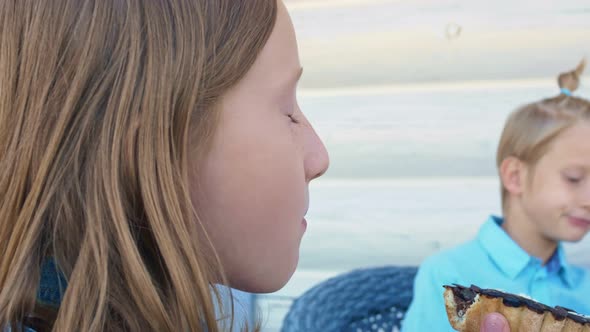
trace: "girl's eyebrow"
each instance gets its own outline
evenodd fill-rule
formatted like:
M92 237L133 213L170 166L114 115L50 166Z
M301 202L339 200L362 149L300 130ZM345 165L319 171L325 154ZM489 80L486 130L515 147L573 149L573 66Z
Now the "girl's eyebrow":
M301 66L297 71L295 75L287 81L288 86L290 87L297 84L297 83L300 79L302 76L303 72L303 68Z
M303 72L303 67L299 67L301 68L298 70L295 82L297 82L301 79Z
M295 73L294 75L277 86L277 95L283 96L285 95L294 89L301 77L303 73L303 69L301 66Z

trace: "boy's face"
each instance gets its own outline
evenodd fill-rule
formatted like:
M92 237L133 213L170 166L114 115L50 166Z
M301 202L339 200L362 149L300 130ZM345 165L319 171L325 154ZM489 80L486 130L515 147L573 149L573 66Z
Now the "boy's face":
M521 201L524 212L532 224L536 226L541 236L552 241L580 241L590 229L590 122L582 122L563 132L553 140L547 152L526 175L526 184L523 188Z

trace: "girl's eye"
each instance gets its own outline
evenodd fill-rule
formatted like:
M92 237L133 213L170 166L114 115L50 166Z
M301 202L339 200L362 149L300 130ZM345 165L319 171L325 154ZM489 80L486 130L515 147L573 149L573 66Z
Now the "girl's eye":
M290 118L290 119L292 123L298 124L299 122L294 115L295 114L291 114L287 116Z

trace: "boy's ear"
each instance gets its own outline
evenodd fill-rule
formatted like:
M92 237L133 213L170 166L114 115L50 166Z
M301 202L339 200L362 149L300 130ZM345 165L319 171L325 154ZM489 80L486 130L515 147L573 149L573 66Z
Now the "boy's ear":
M500 167L499 172L503 187L511 194L517 195L522 193L525 185L526 177L526 169L525 165L522 161L515 157L508 157L502 161Z

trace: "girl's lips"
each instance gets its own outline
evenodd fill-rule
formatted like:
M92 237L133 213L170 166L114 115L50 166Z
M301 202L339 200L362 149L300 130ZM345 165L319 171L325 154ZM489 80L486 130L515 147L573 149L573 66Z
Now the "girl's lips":
M581 218L572 216L568 216L568 221L574 226L586 229L586 228L590 228L590 219Z

